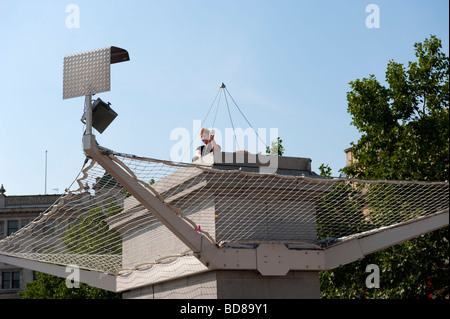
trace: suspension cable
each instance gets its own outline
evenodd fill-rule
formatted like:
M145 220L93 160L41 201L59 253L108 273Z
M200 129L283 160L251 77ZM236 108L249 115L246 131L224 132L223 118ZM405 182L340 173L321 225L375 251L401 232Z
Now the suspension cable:
M226 103L229 116L233 130L233 133L236 143L238 149L240 148L238 143L235 131L234 123L233 122L230 111L228 102L225 92L224 95Z
M244 118L249 126L252 128L256 135L263 143L267 148L267 144L261 138L251 124L247 119L235 101L225 86L224 88L225 90L228 94L235 105L236 107Z
M195 138L202 128L203 126L203 124L208 116L216 100L219 95L220 91L220 87L214 99L209 108L207 113L201 123L199 130L197 130L197 131L192 138L189 146L184 153L181 158L181 161L189 150L190 150Z

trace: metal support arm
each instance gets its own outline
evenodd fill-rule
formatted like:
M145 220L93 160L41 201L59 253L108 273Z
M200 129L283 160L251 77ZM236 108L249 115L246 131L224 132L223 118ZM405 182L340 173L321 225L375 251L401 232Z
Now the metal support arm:
M193 251L204 264L210 267L215 267L214 257L217 253L217 246L178 216L168 207L152 194L142 185L128 174L107 155L102 152L96 144L94 135L85 134L83 137L83 145L85 153L97 162L148 210L152 212L159 220L187 246Z

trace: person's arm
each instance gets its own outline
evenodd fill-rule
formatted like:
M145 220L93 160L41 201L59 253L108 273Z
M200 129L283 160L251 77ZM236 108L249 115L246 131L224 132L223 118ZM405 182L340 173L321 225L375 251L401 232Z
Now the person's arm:
M221 151L221 147L213 140L210 142L212 146L212 151L215 152L219 152Z
M214 137L214 133L216 132L212 131L210 137L210 142L212 147L212 151L215 152L219 152L221 151L221 147L215 142Z

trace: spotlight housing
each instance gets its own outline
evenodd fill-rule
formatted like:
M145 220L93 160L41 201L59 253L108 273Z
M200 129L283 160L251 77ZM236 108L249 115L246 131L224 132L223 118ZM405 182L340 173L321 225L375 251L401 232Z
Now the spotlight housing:
M110 102L106 103L99 98L93 103L92 116L92 125L99 133L103 133L103 132L118 115L110 106Z

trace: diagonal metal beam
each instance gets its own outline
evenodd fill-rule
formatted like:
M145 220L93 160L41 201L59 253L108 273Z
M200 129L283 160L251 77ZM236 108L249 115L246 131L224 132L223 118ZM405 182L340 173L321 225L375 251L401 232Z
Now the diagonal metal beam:
M173 211L151 193L135 179L126 172L107 155L102 152L97 145L94 135L87 134L83 136L83 143L84 151L97 162L147 209L153 213L163 224L187 246L192 250L201 261L211 267L214 266L217 253L217 246L209 240L181 218Z
M396 225L370 231L343 239L341 243L335 245L325 250L325 269L327 270L335 268L363 258L367 255L409 240L438 229L449 226L449 211L448 209L435 214L419 218Z

